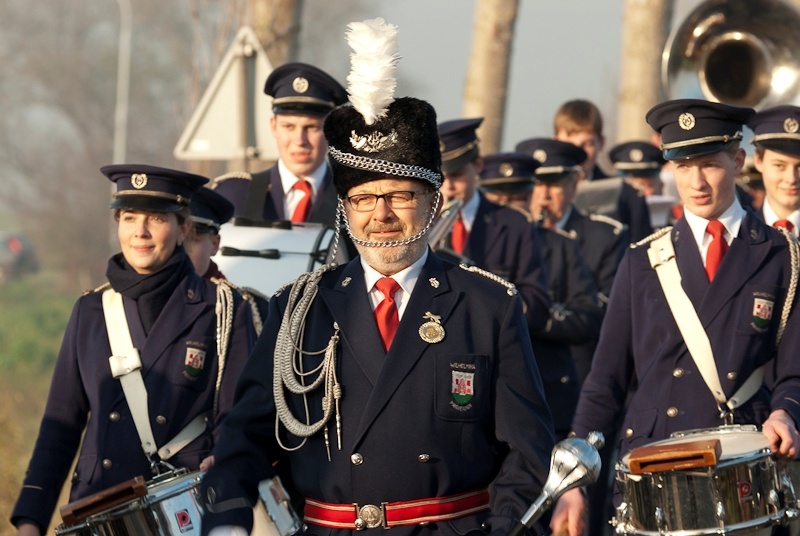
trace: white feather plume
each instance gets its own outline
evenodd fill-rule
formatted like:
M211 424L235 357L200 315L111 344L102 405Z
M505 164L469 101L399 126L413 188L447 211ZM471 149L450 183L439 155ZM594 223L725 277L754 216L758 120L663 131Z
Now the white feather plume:
M396 87L395 70L400 57L397 51L397 26L385 23L383 17L359 22L353 22L348 25L347 41L352 50L351 57L351 71L347 78L349 98L354 107L364 118L367 125L371 125L386 115L388 106L394 101L394 92Z

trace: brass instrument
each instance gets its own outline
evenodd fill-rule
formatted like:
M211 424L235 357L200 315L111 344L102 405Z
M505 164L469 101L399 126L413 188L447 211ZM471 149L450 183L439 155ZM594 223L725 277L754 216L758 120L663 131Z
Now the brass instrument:
M759 109L781 104L793 104L800 94L800 72L797 67L800 53L800 12L785 0L707 0L699 5L670 35L662 55L662 81L667 98L696 98Z
M456 252L449 247L447 239L450 234L453 225L459 216L459 212L463 204L462 200L454 198L445 203L438 217L432 225L428 235L428 242L430 246L437 254L457 263L464 263L471 267L475 263L468 258Z

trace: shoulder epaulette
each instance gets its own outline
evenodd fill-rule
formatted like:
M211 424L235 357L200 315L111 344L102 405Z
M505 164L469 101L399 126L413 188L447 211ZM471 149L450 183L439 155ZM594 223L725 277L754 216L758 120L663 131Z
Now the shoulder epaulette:
M90 294L98 292L101 292L111 287L109 282L106 282L92 290L87 290L83 291L83 296Z
M672 230L672 226L668 226L660 229L652 234L639 241L635 243L630 244L631 249L644 245L648 244L653 241L667 234Z
M481 275L489 279L506 287L506 291L509 296L514 296L518 294L518 292L514 284L511 283L499 276L493 273L474 266L469 266L460 262L459 267L467 271Z
M590 220L599 222L607 224L614 228L614 234L618 235L624 231L627 225L619 221L608 216L602 214L590 213L588 216Z
M550 229L553 231L558 234L571 240L575 240L577 238L577 234L573 231L568 231L555 227L557 228Z
M504 205L505 207L518 212L524 216L529 223L533 223L535 221L532 214L528 211L522 208L515 205Z

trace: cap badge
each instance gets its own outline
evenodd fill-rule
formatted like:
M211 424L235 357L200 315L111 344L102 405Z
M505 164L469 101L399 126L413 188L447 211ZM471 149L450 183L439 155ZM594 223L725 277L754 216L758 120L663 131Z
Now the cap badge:
M148 179L146 174L132 174L131 179L132 186L136 189L141 189L145 187L147 183Z
M437 278L433 277L429 279L429 281L430 285L435 289L439 287L440 284Z
M508 163L503 163L499 166L498 170L501 176L506 177L510 177L513 175L514 171L513 165Z
M532 155L534 159L542 163L546 162L548 156L546 151L542 149L538 149L534 151Z
M630 151L629 156L631 162L640 162L643 160L644 156L643 152L641 149L635 148Z
M435 315L430 312L426 312L423 316L424 319L428 319L429 321L422 324L419 329L419 334L422 340L428 343L437 343L442 341L445 336L445 331L441 323L441 316Z
M800 125L795 118L790 117L784 120L783 126L785 133L796 133Z
M678 123L680 127L684 130L689 130L693 129L696 123L695 117L690 112L685 112L680 115L678 119Z
M353 130L351 133L350 141L353 148L357 150L371 153L381 151L390 147L398 141L398 136L395 130L386 135L380 132L374 132L365 136L360 136Z
M292 87L295 92L300 93L305 93L309 87L309 83L307 79L303 77L296 77L292 83Z

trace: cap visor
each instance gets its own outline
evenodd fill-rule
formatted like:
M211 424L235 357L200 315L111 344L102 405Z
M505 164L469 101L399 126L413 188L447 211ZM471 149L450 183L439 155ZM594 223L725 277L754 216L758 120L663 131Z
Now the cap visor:
M715 153L723 151L729 148L733 144L733 140L726 142L717 142L693 145L682 147L664 150L664 157L668 160L683 160Z
M127 209L169 213L180 211L184 206L177 202L166 199L133 195L126 195L113 198L109 208L116 209Z

